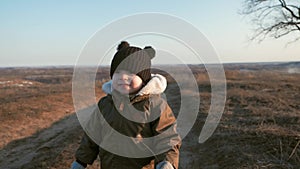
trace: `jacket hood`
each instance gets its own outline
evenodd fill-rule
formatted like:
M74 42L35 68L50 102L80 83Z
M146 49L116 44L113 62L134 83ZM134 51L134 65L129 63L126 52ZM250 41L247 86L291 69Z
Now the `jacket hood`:
M151 80L135 95L138 96L157 94L160 94L164 92L167 86L167 81L165 77L159 74L151 74ZM103 84L102 89L106 94L112 94L112 89L113 91L112 84L112 80L109 81Z

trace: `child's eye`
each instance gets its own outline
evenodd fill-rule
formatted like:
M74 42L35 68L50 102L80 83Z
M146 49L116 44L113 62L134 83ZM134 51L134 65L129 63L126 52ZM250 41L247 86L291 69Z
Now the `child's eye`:
M125 70L127 71L121 70L116 70L115 73L122 74L131 75L129 76L135 75L133 72L129 71Z
M126 71L127 74L130 75L136 75L134 73L130 71Z

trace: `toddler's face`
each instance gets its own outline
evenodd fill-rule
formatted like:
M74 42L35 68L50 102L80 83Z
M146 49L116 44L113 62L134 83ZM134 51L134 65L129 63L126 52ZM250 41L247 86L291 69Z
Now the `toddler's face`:
M129 72L124 70L119 70L121 71L116 71L113 75L112 79L113 89L116 90L122 94L131 94L136 92L140 89L141 89L143 83L141 78L135 74L133 74Z

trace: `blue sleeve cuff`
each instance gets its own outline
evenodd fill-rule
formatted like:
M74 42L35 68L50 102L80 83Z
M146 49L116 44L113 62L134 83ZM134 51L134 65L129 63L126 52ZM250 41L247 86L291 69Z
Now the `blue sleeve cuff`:
M78 162L74 161L71 166L71 169L85 169L85 167L84 167L80 164Z
M161 161L163 162L158 163L156 167L156 169L174 169L174 168L170 162L166 161Z

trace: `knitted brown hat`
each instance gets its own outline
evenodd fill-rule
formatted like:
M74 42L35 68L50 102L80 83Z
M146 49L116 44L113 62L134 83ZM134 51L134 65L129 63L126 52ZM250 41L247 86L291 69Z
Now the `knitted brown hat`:
M147 46L143 49L142 49L138 47L130 46L128 42L124 41L123 41L118 45L117 50L118 50L112 59L110 72L111 79L116 70L125 70L138 75L146 84L150 79L151 77L151 71L150 73L151 65L151 60L155 55L155 51L151 46Z

